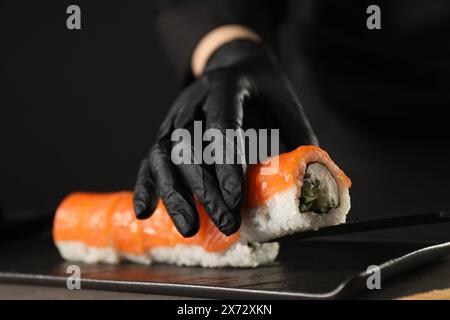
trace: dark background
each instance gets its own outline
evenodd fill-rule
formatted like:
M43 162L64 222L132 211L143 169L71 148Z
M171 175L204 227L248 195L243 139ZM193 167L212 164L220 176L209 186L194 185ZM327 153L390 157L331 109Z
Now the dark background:
M1 28L1 110L0 143L1 147L0 174L0 201L6 210L31 208L46 210L55 208L63 196L75 190L109 191L132 188L141 157L148 151L157 128L178 89L155 37L153 24L155 9L152 1L143 1L138 3L106 1L5 1L0 12ZM83 29L74 31L66 29L66 7L74 3L80 4Z
M133 2L93 1L2 1L0 9L0 120L0 202L8 215L18 215L27 210L52 212L64 195L76 190L93 191L112 191L132 188L139 162L150 146L157 128L179 89L154 32L154 19L156 7L152 1ZM447 134L447 113L449 98L449 79L448 8L443 1L382 2L382 31L368 31L365 27L365 10L361 4L350 8L311 5L310 1L297 2L292 18L283 28L281 61L297 91L322 145L353 180L351 220L417 213L450 208L450 155ZM448 239L448 226L426 227L382 234L384 238L400 237L407 240L429 239ZM71 31L66 28L66 7L71 4L80 5L82 12L82 30Z

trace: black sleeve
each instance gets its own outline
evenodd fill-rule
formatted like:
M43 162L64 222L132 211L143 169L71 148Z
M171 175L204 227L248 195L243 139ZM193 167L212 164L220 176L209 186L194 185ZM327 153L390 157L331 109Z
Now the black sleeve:
M226 24L238 24L246 26L253 30L263 38L270 46L275 44L278 26L284 17L286 6L286 0L212 0L160 0L160 10L156 22L156 29L168 57L180 81L188 82L192 79L191 66L191 55L196 45L204 35L218 26Z

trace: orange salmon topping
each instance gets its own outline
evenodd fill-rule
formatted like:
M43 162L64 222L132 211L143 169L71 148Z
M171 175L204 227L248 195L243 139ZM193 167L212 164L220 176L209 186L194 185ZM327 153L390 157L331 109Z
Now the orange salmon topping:
M303 176L308 164L314 162L319 162L325 165L331 173L335 179L343 183L343 185L349 188L351 187L351 181L345 174L331 159L325 151L316 146L301 146L295 150L270 159L260 164L249 166L247 174L246 197L246 207L250 208L263 204L276 194L285 190L303 180Z
M151 218L144 220L138 220L135 215L133 207L133 193L126 191L112 193L73 193L64 199L57 210L54 222L53 233L54 241L78 241L93 247L112 247L121 252L134 255L140 255L155 247L173 247L177 245L197 245L210 252L219 252L227 249L238 241L240 236L240 231L230 236L224 236L209 218L203 206L197 200L197 205L200 221L200 230L194 237L185 238L179 234L168 214L162 200L159 200L157 207ZM327 166L333 176L347 187L351 187L351 181L334 163L325 151L315 146L302 146L291 152L272 158L261 164L253 165L248 168L245 206L249 208L261 205L276 194L285 190L301 181L308 163L319 162Z

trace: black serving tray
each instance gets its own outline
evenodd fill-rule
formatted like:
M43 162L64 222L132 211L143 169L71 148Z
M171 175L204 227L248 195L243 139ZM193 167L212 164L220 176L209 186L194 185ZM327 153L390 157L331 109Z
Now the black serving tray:
M337 239L323 239L319 240L305 240L283 245L278 260L270 265L257 268L237 269L233 268L213 269L156 264L147 266L125 263L117 265L94 265L78 264L81 269L81 287L88 289L109 290L207 298L250 299L323 299L362 298L391 298L422 291L450 287L450 259L446 258L450 253L450 243L425 248L425 244L388 243L352 241L345 241ZM0 244L0 282L35 284L65 287L69 274L65 272L71 263L64 262L53 245L48 231L43 235L25 240ZM366 268L371 265L380 265L382 269L381 274L382 290L368 290L366 284Z

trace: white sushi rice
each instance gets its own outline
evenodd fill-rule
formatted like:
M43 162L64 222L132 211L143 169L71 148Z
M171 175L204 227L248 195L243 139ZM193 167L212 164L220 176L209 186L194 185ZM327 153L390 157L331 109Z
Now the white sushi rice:
M107 248L101 248L88 246L82 242L78 241L60 241L55 243L61 255L65 260L72 261L79 261L90 264L101 263L116 264L120 262L120 257L117 253L115 249L111 247Z
M112 248L95 248L87 246L84 243L75 241L63 241L56 244L57 247L64 259L71 261L78 261L91 264L100 263L116 264L124 260L147 265L153 262L160 262L186 266L219 267L254 267L274 261L278 255L279 247L279 243L255 244L251 246L241 243L237 243L225 251L219 253L207 252L200 246L177 245L174 247L162 247L154 248L144 255L134 255L119 253Z
M161 247L153 248L143 255L133 255L117 252L113 247L107 248L98 248L90 247L81 242L71 241L57 242L56 245L64 259L72 261L79 261L87 263L104 263L115 264L125 260L148 265L154 262L168 263L187 266L218 267L254 267L272 262L276 259L279 249L279 243L259 243L285 235L312 229L316 230L322 227L340 224L346 222L346 216L350 209L350 201L349 190L337 178L327 179L326 175L331 173L324 166L311 164L307 172L315 178L319 177L326 193L337 189L339 197L339 206L331 210L326 214L317 214L313 212L301 212L299 206L301 191L302 181L283 192L278 193L261 206L242 212L243 217L241 231L241 237L239 241L228 249L222 252L208 252L202 246L177 245L173 247Z
M194 246L178 245L173 248L154 248L150 253L154 261L171 263L179 265L192 266L199 265L203 267L254 267L266 264L275 260L279 251L279 243L255 244L251 246L241 243L236 243L227 250L219 253L206 252L201 246Z

